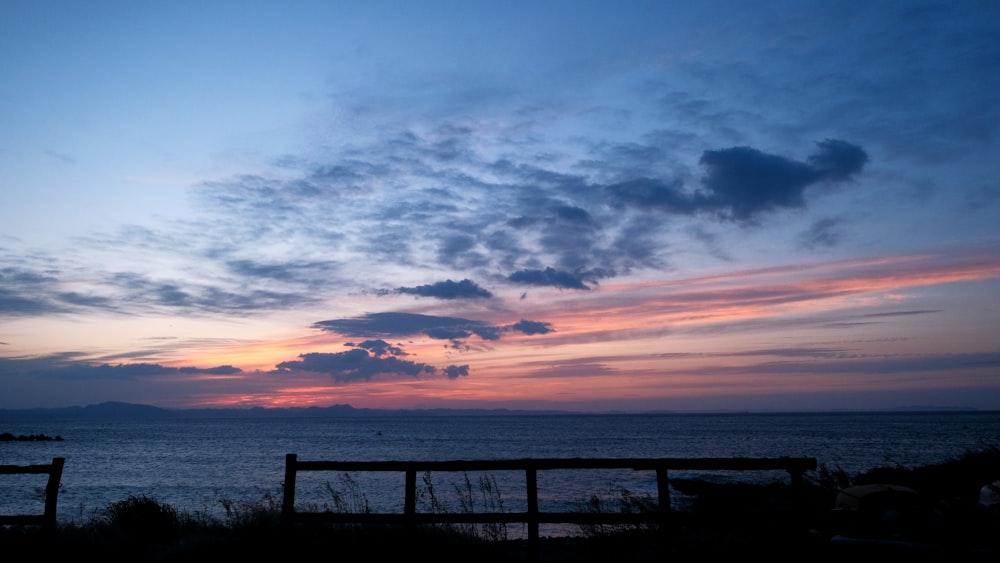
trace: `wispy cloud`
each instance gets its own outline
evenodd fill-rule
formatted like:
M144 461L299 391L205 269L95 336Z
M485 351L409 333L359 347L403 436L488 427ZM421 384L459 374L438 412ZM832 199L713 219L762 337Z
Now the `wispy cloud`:
M26 359L10 359L0 358L0 376L7 377L55 378L79 381L120 380L133 380L139 378L179 375L183 376L204 374L215 375L232 375L241 373L241 369L228 365L205 368L193 367L173 367L149 363L123 363L113 364L88 362L82 358L86 355L79 353L64 353L56 355Z

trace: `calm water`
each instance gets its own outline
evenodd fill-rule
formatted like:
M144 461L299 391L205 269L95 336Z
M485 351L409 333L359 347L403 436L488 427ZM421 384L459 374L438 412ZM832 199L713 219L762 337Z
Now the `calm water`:
M153 497L185 512L223 516L221 499L252 503L270 497L280 503L285 453L297 453L300 460L434 460L566 457L815 457L821 465L854 473L877 466L896 464L912 466L945 461L972 449L1000 443L1000 412L977 413L563 415L513 416L432 416L363 418L185 419L144 422L108 421L0 421L0 433L62 435L62 442L0 442L0 464L48 464L54 456L67 458L59 498L59 521L84 522L111 503L133 495ZM306 473L299 476L297 499L314 507L332 504L331 489L357 504L366 501L376 511L402 511L402 475ZM541 510L562 509L596 494L610 498L621 488L640 493L656 493L655 476L633 471L585 473L577 472L541 472L539 479ZM0 476L0 514L41 513L44 476ZM479 478L494 479L508 510L524 510L523 474L469 475L475 497L480 494ZM451 508L459 508L466 475L433 475L434 493ZM709 478L752 481L787 479L787 474L708 474Z

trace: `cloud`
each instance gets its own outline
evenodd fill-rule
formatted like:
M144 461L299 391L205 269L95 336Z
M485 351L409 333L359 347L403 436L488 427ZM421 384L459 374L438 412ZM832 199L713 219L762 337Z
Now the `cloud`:
M314 328L349 336L378 337L399 337L423 334L435 338L452 338L458 336L465 337L476 334L485 339L494 340L499 336L497 328L483 322L460 318L434 316L408 313L387 312L369 314L359 318L321 321L313 324Z
M820 179L833 182L840 182L848 180L860 172L869 160L867 153L860 147L841 140L828 139L817 143L819 150L808 158L809 163Z
M841 140L827 140L818 143L819 149L806 163L767 153L745 146L704 152L699 162L707 169L707 174L702 180L704 191L694 196L699 208L717 211L721 216L741 222L753 222L763 213L783 208L801 208L805 206L804 192L807 187L818 182L841 182L849 179L860 171L869 159L861 148Z
M378 376L404 376L416 378L435 375L439 372L438 368L424 363L401 359L399 357L408 355L401 347L392 345L382 339L374 339L355 344L351 343L345 344L355 349L337 353L308 353L299 355L300 360L283 362L276 365L276 374L307 373L322 373L329 374L335 382L343 383L358 381L369 381ZM450 380L469 375L469 365L449 365L439 371Z
M576 206L568 205L556 205L552 210L555 216L561 221L567 223L585 225L590 225L593 220L592 216L586 210Z
M0 358L0 375L18 374L32 376L80 380L106 379L111 380L132 380L140 378L157 376L209 374L214 375L233 375L243 372L240 368L229 365L204 368L198 367L188 367L176 368L153 363L123 363L113 364L105 363L97 364L79 360L80 354L71 352L37 358L21 359Z
M712 213L723 219L744 223L755 223L763 214L781 209L805 208L805 189L817 183L833 184L848 181L860 172L868 161L868 155L862 148L842 140L829 139L817 143L818 150L803 162L768 153L746 146L704 151L698 162L707 170L697 191L688 190L680 179L666 180L659 178L637 178L609 185L605 189L610 205L617 207L627 206L684 215L699 213Z
M446 367L444 371L446 376L450 379L456 379L461 376L467 376L469 373L469 366L467 365L458 366L454 365L451 365Z
M507 280L519 284L541 286L548 286L569 289L589 290L588 282L595 284L599 278L614 277L614 271L600 269L572 272L556 270L549 266L545 270L531 269L520 270L509 275Z
M202 368L192 367L178 368L178 373L191 374L227 375L234 375L242 372L242 369L228 365L211 368Z
M506 326L492 325L486 322L454 317L443 317L409 313L386 312L370 314L356 318L321 321L313 324L314 328L347 336L354 336L378 338L385 337L402 337L422 335L435 339L461 341L474 335L489 341L499 340L504 332L519 332L529 335L544 334L552 330L548 323L522 320L517 323Z
M18 291L4 288L0 288L0 317L32 316L50 313L66 312L56 304L48 300L31 295L25 295Z
M336 268L337 264L327 261L323 262L287 261L268 263L263 263L246 259L235 259L226 263L227 268L233 273L243 278L255 279L257 280L299 283L308 285L314 280L322 277L324 273Z
M70 309L62 304L56 295L58 284L56 278L51 275L38 273L26 268L6 266L0 269L0 317L31 316L52 313L66 312ZM5 256L8 260L13 259Z
M637 178L607 186L606 191L610 204L617 207L630 206L642 209L652 209L679 214L691 214L698 210L690 195L684 189L683 182L676 180L667 181L655 178Z
M393 279L409 267L444 268L464 276L425 285L394 283L396 293L445 300L494 299L494 293L472 281L504 271L508 284L578 290L593 289L599 280L642 268L669 269L673 225L648 211L690 218L753 223L769 211L805 206L807 186L846 181L862 170L867 158L862 148L840 140L823 140L805 161L797 161L745 147L706 151L701 157L707 173L699 186L677 161L667 160L667 144L627 143L602 149L606 161L588 161L567 155L543 156L511 149L498 159L480 147L474 127L459 124L421 132L396 132L312 159L287 157L280 176L240 175L196 185L194 201L206 215L158 231L132 226L106 237L86 239L95 251L136 257L132 264L108 272L94 267L82 273L68 256L20 267L10 259L0 277L0 317L93 312L124 314L246 315L262 311L288 310L325 301L352 285L360 292L374 280ZM466 333L493 340L499 335L486 326L458 331L451 325L427 328L423 333L439 338L463 338ZM803 244L835 244L835 231L818 227ZM648 165L631 170L648 176L624 177L629 168L611 164L617 154ZM366 264L364 280L356 274L360 263ZM622 179L608 185L604 178Z
M77 271L70 261L41 256L23 257L5 253L0 248L0 259L14 264L0 268L0 318L40 316L55 314L84 314L90 312L124 314L150 313L175 314L179 311L189 314L246 314L254 311L287 309L314 301L318 297L310 288L318 283L304 281L306 277L295 272L308 271L312 280L321 279L324 263L295 263L264 266L247 261L229 263L226 267L241 278L235 281L207 275L196 278L153 279L144 273L125 271L102 271L98 268L89 269L85 274ZM124 236L120 239L99 241L99 245L110 246L136 244L136 238ZM148 249L139 243L137 264L162 249ZM263 287L262 280L280 282L273 288ZM194 245L179 242L177 247L190 247Z
M919 315L940 313L942 311L938 309L927 309L923 310L893 311L889 312L873 313L857 316L861 318L872 318L889 317L904 316Z
M367 350L357 348L346 352L332 353L308 353L299 355L300 360L280 363L276 366L278 373L306 372L327 373L337 382L346 382L360 380L370 380L377 375L386 374L405 375L415 377L425 374L432 374L437 370L432 366L406 360L401 360L394 356L384 357L370 354Z
M149 279L141 275L130 273L117 273L109 276L106 286L120 291L118 301L134 307L147 307L205 313L247 314L253 311L286 309L311 302L316 297L293 291L279 291L264 289L242 287L235 291L216 285L210 285L184 281L161 281Z
M443 299L471 299L492 298L492 293L468 279L464 279L458 282L449 280L432 284L413 287L400 287L396 289L396 293L410 294L419 296L432 297Z
M803 232L800 236L801 245L806 248L810 249L814 249L818 247L832 247L838 244L841 238L841 233L836 229L844 223L843 218L823 218L814 222L807 231Z
M400 347L392 345L385 341L380 339L374 340L367 340L358 344L348 343L344 344L347 346L355 347L367 350L377 357L394 356L404 356L408 354Z
M552 331L551 325L547 323L534 321L522 320L510 326L512 330L528 335L546 334Z
M1000 353L992 352L970 352L953 354L906 354L872 357L855 357L835 358L835 361L819 362L813 361L797 362L789 361L767 362L748 365L732 366L716 366L692 369L688 373L712 374L731 373L743 375L770 374L849 374L895 374L918 373L934 371L981 370L985 369L996 370L1000 363Z

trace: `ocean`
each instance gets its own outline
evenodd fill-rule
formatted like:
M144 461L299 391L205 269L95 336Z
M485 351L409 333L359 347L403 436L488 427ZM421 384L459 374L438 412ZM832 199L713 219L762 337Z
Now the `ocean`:
M0 415L0 434L61 436L61 441L0 441L0 464L24 465L49 463L55 456L66 459L57 508L60 523L85 523L112 503L134 496L153 498L186 513L225 519L225 507L269 503L280 506L285 454L296 453L300 461L339 460L357 461L498 459L587 457L815 457L821 467L853 473L890 464L911 467L948 461L967 451L1000 444L1000 412L920 412L916 413L641 414L451 415L419 416L228 418L190 416L148 421L66 419L6 420ZM357 508L366 505L374 511L402 512L403 476L391 474L348 475L311 472L299 475L296 498L306 509L332 507L336 498ZM656 495L655 475L632 471L581 472L577 470L538 475L541 510L566 509L596 496L611 500L622 491ZM523 510L524 476L515 474L430 476L437 501L453 508L481 500L484 478L510 510ZM45 477L36 475L0 475L0 514L41 513ZM698 473L700 478L753 482L788 479L783 472ZM694 472L671 472L671 477L696 476Z

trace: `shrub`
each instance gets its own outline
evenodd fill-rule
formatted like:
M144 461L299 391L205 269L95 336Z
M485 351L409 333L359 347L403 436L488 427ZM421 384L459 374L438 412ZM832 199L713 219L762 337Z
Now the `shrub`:
M325 483L325 487L334 506L326 508L331 511L341 513L360 513L367 514L372 512L369 500L366 494L360 486L349 473L344 473L340 476L340 480L343 490L335 487L329 483Z
M659 508L658 502L648 494L638 495L626 489L621 489L610 493L614 498L610 500L606 500L597 494L591 495L587 501L580 503L577 512L599 514L613 513L634 514L648 514L657 512ZM612 523L610 524L580 524L579 528L584 537L591 538L618 535L637 532L647 532L657 529L656 524L648 523Z
M180 525L177 513L173 507L146 496L131 496L127 499L109 504L106 508L104 522L113 530L123 535L126 541L149 544L154 543L164 543L172 541L178 537Z
M255 501L250 500L236 501L224 498L218 500L225 513L225 523L227 527L235 531L240 530L256 530L275 527L279 524L281 513L281 500L270 493L265 493L262 499Z

